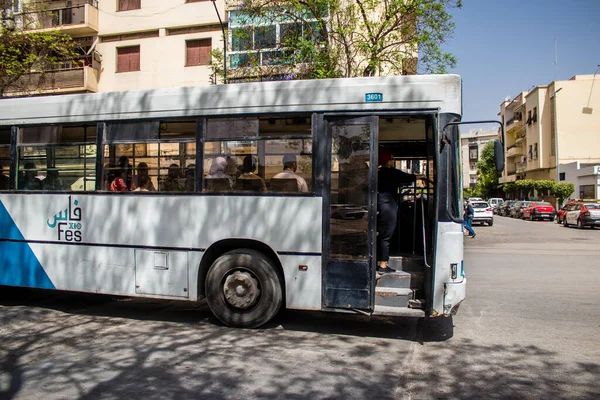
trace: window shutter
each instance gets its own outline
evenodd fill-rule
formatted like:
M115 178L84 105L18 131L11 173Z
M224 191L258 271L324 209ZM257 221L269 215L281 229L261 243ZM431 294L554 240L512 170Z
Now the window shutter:
M118 11L125 11L139 9L141 8L141 0L119 0L119 7Z
M140 71L140 45L120 48L117 49L117 72Z
M195 40L190 40L186 42L186 66L205 65L210 63L211 39L197 39Z

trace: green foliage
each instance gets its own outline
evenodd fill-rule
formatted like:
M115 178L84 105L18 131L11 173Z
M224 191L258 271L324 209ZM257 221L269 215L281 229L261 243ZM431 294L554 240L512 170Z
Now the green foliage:
M534 180L533 188L537 191L538 195L545 196L552 192L555 186L555 181L551 180L536 180L535 182Z
M447 38L451 37L454 30L454 23L447 9L463 7L461 0L390 0L384 3L374 0L243 0L231 14L230 25L233 47L232 51L251 51L254 57L245 57L243 67L227 73L233 76L279 76L283 79L292 79L395 75L420 72L431 73L442 73L456 65L455 57L443 51L442 46ZM285 33L279 34L279 43L273 43L273 37L265 39L265 26L283 22L293 22L286 25ZM275 48L282 50L277 53L262 50Z
M0 27L0 99L10 92L21 94L28 94L41 88L53 75L47 72L59 69L65 62L70 61L77 66L79 57L78 48L72 37L58 30L36 30L35 20L33 11L20 15L8 15L6 9L2 13L2 23ZM17 16L25 15L34 21L16 20ZM39 10L40 15L44 12Z
M478 197L482 197L482 195L477 188L464 188L463 191L463 198Z
M504 185L502 189L505 193L513 193L517 191L517 185L514 183L508 183Z
M563 204L564 200L568 198L575 190L574 184L569 182L559 182L555 184L552 193L557 197L559 206Z
M500 175L496 168L494 153L494 142L490 140L484 147L481 153L480 159L477 165L477 176L478 174L476 188L482 197L488 197L488 194L495 191L498 185Z
M518 196L524 198L529 198L532 191L534 187L534 181L531 179L522 179L524 180L519 180L515 182L515 184L517 188L517 190L521 192L521 196Z

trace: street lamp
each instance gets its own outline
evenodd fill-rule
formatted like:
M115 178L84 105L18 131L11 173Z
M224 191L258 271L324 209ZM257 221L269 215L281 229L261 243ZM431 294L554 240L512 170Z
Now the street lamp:
M224 27L216 4L216 0L211 0L215 9L217 15L219 20L220 25L222 30L224 46L223 49L223 57L224 59L223 64L224 74L223 83L226 84L226 80L227 66L226 68L227 60L226 48L227 46L227 36L226 38Z

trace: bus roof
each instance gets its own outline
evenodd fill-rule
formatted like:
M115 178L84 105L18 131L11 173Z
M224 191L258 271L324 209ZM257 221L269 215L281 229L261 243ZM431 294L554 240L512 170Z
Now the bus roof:
M0 100L0 126L32 124L67 123L148 118L188 117L200 115L211 116L221 116L241 114L266 114L308 112L343 112L417 110L432 110L442 113L461 114L461 78L456 75L416 75L408 76L353 78L243 83L99 93L43 96ZM373 98L377 101L367 102L366 94L382 94Z

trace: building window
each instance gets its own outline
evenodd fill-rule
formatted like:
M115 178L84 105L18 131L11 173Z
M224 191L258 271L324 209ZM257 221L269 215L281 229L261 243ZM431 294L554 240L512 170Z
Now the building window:
M208 1L212 1L210 0L186 0L185 3L192 3L199 2Z
M141 0L118 0L118 10L116 11L125 11L141 9Z
M211 39L197 39L195 40L190 40L186 41L186 66L206 65L210 63Z
M140 71L140 47L138 44L137 46L133 46L117 48L117 73L124 72Z
M533 108L532 121L533 123L537 122L537 107L535 107Z
M595 199L595 185L581 185L580 188L580 196L578 196L582 199Z
M477 161L478 159L478 147L475 143L475 145L469 145L469 160L472 161Z
M533 148L533 158L534 160L538 159L538 143L534 143Z
M561 181L565 181L566 177L566 173L562 172L564 173L559 173L559 180Z
M532 145L529 145L528 150L528 159L532 161L533 155Z

